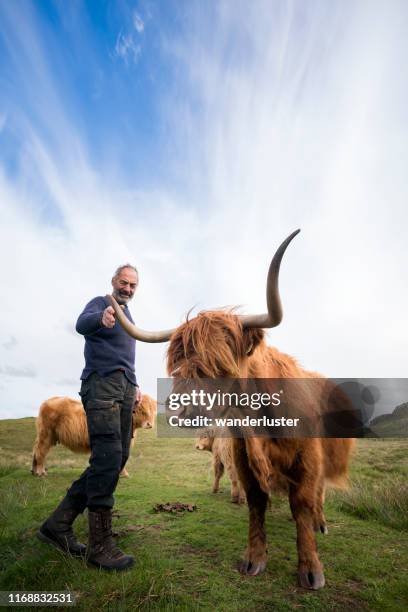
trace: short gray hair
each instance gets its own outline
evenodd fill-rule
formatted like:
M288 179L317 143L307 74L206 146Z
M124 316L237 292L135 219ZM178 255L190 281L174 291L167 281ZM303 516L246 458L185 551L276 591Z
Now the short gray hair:
M137 268L131 264L127 263L126 264L119 266L116 270L114 274L114 278L118 277L120 273L121 273L123 269L129 268L135 271L139 279L139 274Z

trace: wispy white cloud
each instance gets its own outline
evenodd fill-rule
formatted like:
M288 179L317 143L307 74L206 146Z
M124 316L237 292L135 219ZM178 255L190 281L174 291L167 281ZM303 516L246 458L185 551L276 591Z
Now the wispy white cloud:
M142 50L141 35L143 35L145 28L145 23L138 11L134 10L131 19L131 28L125 28L120 31L117 37L114 52L115 56L123 60L127 66L129 62L136 64L139 60ZM137 34L133 34L135 30Z
M4 374L6 376L22 378L33 378L37 376L36 371L31 367L18 367L7 365L3 366L5 367L0 367L0 374Z
M127 65L129 61L130 62L137 63L141 52L141 45L137 43L135 38L133 34L125 34L121 32L118 35L115 46L115 55L120 58L124 60Z
M135 10L133 13L133 23L134 27L139 34L143 33L143 32L145 28L145 24L139 13Z
M2 346L8 350L12 349L18 344L16 339L14 336L10 336L8 340L4 341L2 344Z

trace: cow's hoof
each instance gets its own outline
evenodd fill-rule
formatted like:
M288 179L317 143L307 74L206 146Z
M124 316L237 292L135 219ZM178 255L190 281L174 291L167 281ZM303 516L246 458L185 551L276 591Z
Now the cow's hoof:
M239 502L239 498L238 496L235 496L231 497L231 503L237 504L241 503Z
M299 585L306 589L317 590L325 586L325 580L323 572L316 572L308 571L310 572L298 571L298 577Z
M325 535L327 535L329 533L328 528L326 524L321 524L320 527L320 532Z
M247 559L243 559L239 564L238 568L240 573L244 575L255 576L259 575L265 570L266 566L266 561L252 562Z

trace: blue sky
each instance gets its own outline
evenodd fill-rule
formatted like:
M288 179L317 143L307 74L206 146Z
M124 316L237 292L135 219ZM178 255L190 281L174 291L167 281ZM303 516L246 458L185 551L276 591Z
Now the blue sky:
M406 106L408 79L406 72L408 9L405 1L295 1L141 2L0 0L0 193L3 318L0 324L0 418L36 414L40 402L53 394L76 396L82 363L82 339L74 333L75 320L89 298L109 291L112 272L122 262L131 261L140 268L141 283L131 308L139 325L150 328L178 325L193 304L197 309L240 304L245 312L264 310L265 279L270 258L278 244L298 226L303 229L285 258L281 283L286 315L281 326L269 334L272 343L298 357L305 366L336 377L405 377L407 283L406 264L408 123ZM138 345L137 370L142 387L155 396L155 378L164 374L164 347Z
M18 147L27 135L17 127L20 112L34 126L39 136L52 146L54 152L67 153L63 127L73 131L72 137L80 138L90 162L99 168L120 172L122 181L131 174L131 181L152 185L169 177L165 161L172 152L160 103L171 83L173 68L171 58L163 52L163 39L166 35L177 36L182 27L171 3L137 6L121 2L27 2L1 2L3 36L1 42L3 92L5 96L5 112L16 128L3 149L4 160L11 172L19 172ZM163 144L168 149L164 155Z

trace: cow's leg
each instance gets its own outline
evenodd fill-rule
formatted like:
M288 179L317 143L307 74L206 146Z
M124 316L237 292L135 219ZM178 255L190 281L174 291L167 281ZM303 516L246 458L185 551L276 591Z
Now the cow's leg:
M265 513L267 504L268 496L260 487L255 478L252 481L246 489L246 494L249 511L249 523L248 546L245 552L243 561L240 565L239 569L241 573L253 576L257 575L263 572L266 566L267 556L265 521Z
M231 502L234 503L239 504L240 502L240 497L239 482L237 479L233 479L232 481L231 479Z
M239 497L238 503L241 504L245 504L246 502L246 496L244 488L240 482L241 481L238 481Z
M213 463L214 471L214 478L215 476L212 492L216 494L219 490L219 488L220 480L224 473L224 466L219 457L214 457Z
M239 482L236 470L234 466L229 465L227 470L231 483L231 499L232 503L239 503Z
M231 481L231 499L232 503L236 503L238 504L245 503L245 494L243 489L239 481L238 475L236 469L234 465L228 467L228 474Z
M316 590L324 586L325 582L322 564L319 559L314 530L314 522L317 490L319 481L319 474L317 477L311 471L307 472L305 468L301 464L297 467L296 474L296 484L290 483L289 495L291 511L296 522L297 532L298 566L298 578L300 586L310 589ZM318 475L318 461L315 467Z
M245 491L249 510L249 521L248 544L244 557L239 566L240 573L253 576L257 575L263 572L266 566L267 554L265 523L265 513L267 505L268 496L261 488L252 471L249 466L244 440L234 439L234 459L239 479Z
M322 478L318 486L316 497L315 515L314 522L314 528L316 532L320 532L324 534L328 534L328 529L323 509L325 497L325 485L324 478Z
M43 476L47 474L47 471L45 467L45 459L49 452L51 447L55 444L53 437L50 433L40 432L38 436L33 450L33 454L32 469L31 471L33 475Z

